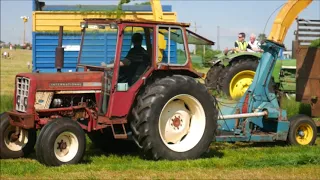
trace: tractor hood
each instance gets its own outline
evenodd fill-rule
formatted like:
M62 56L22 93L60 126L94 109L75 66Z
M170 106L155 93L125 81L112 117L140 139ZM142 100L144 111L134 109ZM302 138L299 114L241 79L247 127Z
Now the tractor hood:
M66 90L71 91L84 90L101 90L101 84L103 77L103 72L63 72L61 73L21 73L16 76L18 77L22 77L27 78L30 80L30 84L31 88L35 88L37 90L35 91Z

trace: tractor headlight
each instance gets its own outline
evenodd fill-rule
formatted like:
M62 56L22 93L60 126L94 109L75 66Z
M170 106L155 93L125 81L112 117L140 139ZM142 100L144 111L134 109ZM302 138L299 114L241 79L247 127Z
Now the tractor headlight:
M24 99L24 106L27 107L28 103L28 98L26 96Z
M81 22L80 25L81 28L88 28L88 23L84 22Z
M17 104L20 105L20 96L18 95L16 99L17 99Z

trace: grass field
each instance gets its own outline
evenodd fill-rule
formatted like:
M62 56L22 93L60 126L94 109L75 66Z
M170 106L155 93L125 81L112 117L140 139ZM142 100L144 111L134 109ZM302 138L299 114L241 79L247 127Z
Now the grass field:
M139 157L136 150L125 153L106 154L98 149L88 140L86 154L82 163L75 165L56 167L46 167L38 163L33 152L29 157L12 160L0 160L0 175L1 179L97 179L202 179L320 179L320 138L319 135L315 146L307 147L287 146L281 143L212 143L209 152L200 159L196 160L169 162L171 161L159 161L157 162L144 160ZM19 72L27 72L32 71L27 68L27 62L31 62L31 51L18 50L12 53L14 57L10 60L1 59L1 94L0 113L12 108L12 96L15 74ZM306 110L307 106L291 101L285 101L284 106L288 111L290 116Z
M8 94L12 94L14 89L15 77L16 74L20 72L31 72L32 70L32 51L30 50L21 50L17 49L16 51L13 50L11 51L7 49L1 49L1 52L5 51L4 50L9 52L11 57L12 58L6 59L1 58L1 85L1 89L0 94L3 95ZM30 69L28 69L27 63L29 62L30 64Z

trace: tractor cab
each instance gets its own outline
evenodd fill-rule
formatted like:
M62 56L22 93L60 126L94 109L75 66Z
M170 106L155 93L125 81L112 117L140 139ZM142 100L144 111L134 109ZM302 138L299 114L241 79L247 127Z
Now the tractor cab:
M104 80L102 88L105 93L103 103L105 106L101 108L101 115L107 113L109 117L114 116L119 117L126 116L138 90L152 75L161 74L177 73L186 75L197 78L203 77L204 74L199 73L193 70L189 50L189 45L214 45L214 42L206 39L187 29L190 24L171 22L161 22L145 20L97 19L86 19L81 23L82 33L81 46L78 61L78 68L82 68L86 71L104 71ZM112 44L103 41L106 37L114 40ZM112 102L113 107L124 106L120 108L111 109L107 107ZM96 58L88 58L88 53L95 53ZM136 43L133 38L136 36L140 37ZM87 63L92 63L95 65L87 65ZM124 101L129 103L123 104Z
M113 74L117 74L115 81L119 83L119 87L124 87L124 91L135 85L139 78L155 70L181 70L194 76L202 76L192 70L191 59L189 51L189 45L214 45L214 42L206 39L186 29L190 25L185 23L165 22L161 22L145 20L130 20L108 19L86 19L81 24L82 32L81 47L78 59L78 67L85 67L85 69L97 70L102 68L110 70L113 69ZM135 35L141 37L140 41L135 45L132 40ZM109 43L112 41L104 42L103 40L106 35L108 39L112 39L114 43ZM94 53L96 57L88 59L88 53ZM89 63L95 65L84 65Z

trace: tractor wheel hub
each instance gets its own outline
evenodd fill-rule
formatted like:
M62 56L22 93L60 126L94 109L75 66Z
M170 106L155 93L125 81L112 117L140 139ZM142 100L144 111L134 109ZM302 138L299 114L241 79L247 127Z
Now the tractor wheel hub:
M181 118L179 117L181 116L176 117L175 115L174 118L172 120L172 126L175 128L179 129L179 127L181 127L183 122Z

